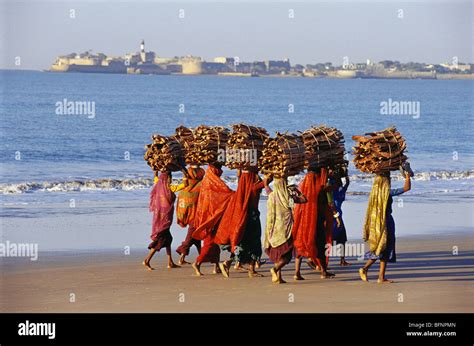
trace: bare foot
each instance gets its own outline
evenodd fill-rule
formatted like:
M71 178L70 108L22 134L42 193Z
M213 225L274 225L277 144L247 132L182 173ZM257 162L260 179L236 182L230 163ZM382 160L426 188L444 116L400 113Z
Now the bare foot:
M263 266L266 262L266 260L260 260L262 261L257 261L255 264L255 268L258 269L260 269L262 265Z
M244 271L245 269L240 263L236 263L234 266L234 268L235 270Z
M301 275L300 273L296 274L295 274L293 278L295 278L293 279L297 281L304 280L305 280Z
M192 263L192 267L195 271L196 276L203 276L203 275L200 271L200 265L199 267L196 263Z
M325 271L327 272L323 273L322 272L321 279L331 279L335 277L335 274L330 272Z
M224 277L229 278L229 268L224 264L226 263L219 263L219 268Z
M349 266L352 264L344 260L341 260L340 262L340 266Z
M168 262L168 267L166 268L171 269L176 268L180 268L180 266L175 264L174 262L170 262L169 264Z
M151 267L149 263L150 262L143 261L142 263L146 268L146 269L150 271L154 270L155 269Z
M276 283L281 284L283 284L288 283L280 277L280 279L279 277Z
M222 273L221 269L219 267L218 263L215 263L214 266L214 268L212 273L214 274L218 274Z
M272 282L276 283L276 282L280 281L279 280L278 276L274 268L271 268L270 270L272 277Z
M192 263L185 261L187 260L181 259L178 261L179 266L180 265L183 265L190 264Z
M257 277L264 277L264 275L262 275L262 274L255 271L254 272L250 271L248 271L248 275L250 278Z
M378 278L377 283L381 284L390 283L394 283L394 281L393 280L389 280L385 278L383 280L379 279Z
M367 282L369 281L367 277L367 270L363 268L360 268L359 271L360 278L364 281Z

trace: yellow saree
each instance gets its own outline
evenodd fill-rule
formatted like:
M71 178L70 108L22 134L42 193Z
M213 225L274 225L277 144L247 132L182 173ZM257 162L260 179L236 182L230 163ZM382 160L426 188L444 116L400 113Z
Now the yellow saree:
M370 251L378 256L385 250L387 242L386 210L390 192L390 178L385 176L377 175L375 178L372 189L370 194L363 232L363 239L369 243Z
M267 209L267 220L265 232L265 248L271 247L275 248L285 243L291 236L291 232L293 224L293 215L292 210L293 204L293 200L290 196L288 189L287 183L285 179L275 179L273 190L268 196Z

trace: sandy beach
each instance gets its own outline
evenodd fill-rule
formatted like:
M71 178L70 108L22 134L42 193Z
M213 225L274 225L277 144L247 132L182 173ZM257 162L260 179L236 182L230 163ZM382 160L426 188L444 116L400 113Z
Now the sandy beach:
M38 244L38 257L36 261L23 257L0 257L1 275L0 287L2 292L0 307L1 312L474 312L474 304L471 298L474 292L474 238L472 234L472 205L468 202L437 202L423 201L414 203L408 194L401 208L395 201L393 212L397 227L397 264L389 264L388 275L395 283L381 286L376 283L378 264L369 273L370 283L361 282L357 270L363 263L352 256L347 259L355 265L348 267L339 267L337 257L331 259L330 266L337 276L331 280L323 280L304 263L302 273L306 281L293 282L294 261L284 268L284 277L289 283L281 285L271 284L269 271L271 263L265 264L260 270L266 277L249 279L245 272L232 271L229 279L213 274L210 264L203 265L204 278L195 277L189 265L171 270L166 268L164 250L151 261L156 271L148 271L141 265L149 239L151 218L146 201L125 203L121 201L79 204L73 210L63 205L50 205L50 213L41 208L41 214L36 216L32 206L24 206L32 217L24 217L20 206L15 206L18 217L8 217L1 220L2 242ZM344 205L344 218L348 232L349 243L362 245L361 231L366 205L364 199L351 197ZM186 231L173 224L173 249L183 240ZM260 205L262 225L265 225L266 200L261 200ZM194 247L188 259L192 260L197 256ZM222 253L221 259L227 258L229 253Z
M249 278L245 272L231 271L231 277L227 279L220 275L211 275L211 265L203 265L204 277L195 277L189 265L176 269L167 269L163 252L154 258L152 264L157 270L147 272L140 263L147 249L132 249L128 256L121 250L50 252L43 252L37 262L26 258L2 258L1 298L1 312L312 312L474 312L474 303L471 298L474 293L474 241L470 234L460 233L433 237L400 237L397 242L398 262L388 267L388 277L396 281L392 284L380 285L376 283L378 264L369 273L370 283L361 282L356 271L362 264L354 258L349 258L354 265L340 268L336 258L331 259L330 266L337 276L334 280L321 280L318 274L305 265L303 271L304 281L296 282L292 280L293 262L284 269L284 277L289 283L279 285L271 284L269 270L272 264L268 263L261 268L264 278ZM458 254L453 254L453 246L457 246ZM189 259L196 257L193 249Z

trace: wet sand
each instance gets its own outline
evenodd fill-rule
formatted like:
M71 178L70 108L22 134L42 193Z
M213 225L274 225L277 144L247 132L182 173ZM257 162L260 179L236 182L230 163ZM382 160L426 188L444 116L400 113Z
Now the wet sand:
M474 240L471 234L455 233L444 236L429 236L399 237L397 241L398 263L388 265L388 277L397 282L381 285L376 283L378 264L369 273L370 283L361 282L357 270L363 263L354 258L347 259L355 265L340 268L337 258L331 259L330 266L337 276L330 280L322 280L316 272L303 264L303 274L305 281L292 281L294 262L284 268L284 277L289 283L280 285L272 284L269 271L271 264L267 263L260 270L266 277L249 279L245 272L232 271L229 279L211 273L211 265L203 265L204 277L195 277L189 264L177 269L167 269L163 252L154 257L152 264L157 270L147 272L141 264L147 249L132 249L129 255L124 254L124 249L65 252L43 252L37 262L26 258L0 258L2 268L0 311L5 312L343 312L474 312ZM196 254L193 249L189 259L194 259ZM453 254L453 247L457 247L459 254ZM228 257L226 252L221 258Z

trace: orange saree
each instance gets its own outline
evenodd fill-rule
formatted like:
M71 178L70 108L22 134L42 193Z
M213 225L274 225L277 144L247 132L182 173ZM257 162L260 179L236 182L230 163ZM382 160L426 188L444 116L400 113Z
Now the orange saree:
M220 178L222 171L218 168L211 165L210 164L202 181L194 221L194 225L196 229L193 234L193 238L200 240L204 240L200 255L197 259L197 263L207 262L218 263L220 252L219 246L214 242L215 231L229 202L234 192Z
M181 227L185 227L188 225L193 226L194 217L196 212L199 195L201 187L201 182L203 178L205 173L203 169L199 167L189 167L187 171L189 176L188 181L188 185L184 189L179 192L178 197L176 209L177 218L177 222Z

